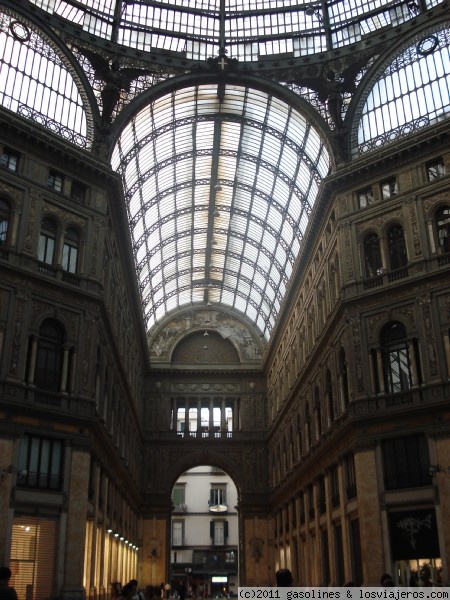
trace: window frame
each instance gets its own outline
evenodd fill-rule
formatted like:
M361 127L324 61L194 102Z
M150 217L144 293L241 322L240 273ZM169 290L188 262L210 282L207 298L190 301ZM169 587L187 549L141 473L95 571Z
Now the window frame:
M410 349L405 327L402 323L396 321L388 324L384 327L380 335L380 345L382 353L383 370L385 382L386 393L391 394L403 393L411 389L413 385L412 368L412 360L415 358L410 356ZM396 332L394 328L398 328Z
M372 185L362 189L357 192L358 208L365 208L374 204L375 202L375 198Z
M23 487L56 491L61 491L63 483L64 463L64 454L65 448L64 441L60 439L25 433L20 442L18 465L18 472L17 485Z
M380 236L376 232L372 231L364 235L363 244L364 272L364 277L367 279L372 279L383 274L383 266ZM376 238L377 245L374 243Z
M80 242L80 237L77 231L73 228L68 228L65 233L63 243L61 266L63 270L69 273L76 274L78 270ZM72 233L76 240L69 237Z
M408 263L408 256L405 232L404 227L399 223L395 223L390 226L386 233L387 246L389 259L389 265L390 271L395 271L407 267ZM394 238L393 235L394 230L401 231L402 235Z
M398 181L396 177L392 177L385 180L380 183L380 187L381 197L383 201L390 199L398 194Z
M64 188L64 175L61 173L51 168L48 170L47 183L47 187L51 190L55 192L62 193Z
M441 206L436 212L434 221L435 221L437 244L438 251L442 254L448 254L450 251L450 206Z
M12 172L17 172L20 158L20 154L13 150L8 147L4 147L2 152L1 159L0 163L3 168Z
M446 174L445 167L445 163L443 157L439 157L431 161L428 161L425 166L426 167L427 181L432 182L442 178Z
M4 198L0 196L0 248L7 248L10 244L11 227L12 211L10 203Z
M57 233L58 230L57 225L54 220L48 217L43 217L41 224L38 246L38 260L42 263L48 265L54 265L56 255Z
M383 477L384 485L386 490L404 489L414 487L422 487L431 485L432 481L432 477L430 474L430 459L429 444L426 436L422 433L419 434L386 439L382 441Z

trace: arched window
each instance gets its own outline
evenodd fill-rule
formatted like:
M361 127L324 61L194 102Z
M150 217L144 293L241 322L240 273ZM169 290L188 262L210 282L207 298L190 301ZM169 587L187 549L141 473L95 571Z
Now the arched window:
M437 212L436 217L436 223L438 238L439 249L442 254L450 252L450 207L443 207Z
M398 224L391 226L387 235L388 244L388 248L390 267L391 271L402 268L407 267L407 253L403 227Z
M361 154L374 150L385 144L389 144L409 134L413 134L422 127L435 124L447 118L450 113L450 98L448 93L450 76L450 59L448 51L448 29L445 25L439 30L425 34L421 40L414 39L398 51L394 59L390 58L380 69L378 79L368 93L359 119L354 120L358 127L357 135L358 141L353 148L353 155Z
M0 198L0 247L6 247L8 240L8 234L10 219L10 207L8 203L4 199Z
M363 246L364 250L365 276L368 278L376 277L382 273L382 263L380 241L379 237L376 233L372 232L365 237Z
M38 260L47 264L53 264L55 255L56 235L57 230L56 225L52 219L46 218L42 221L38 252Z
M385 385L387 393L398 393L410 389L412 385L411 359L409 353L405 327L400 322L393 322L383 329L380 340L381 344L383 359L383 369L385 380Z
M77 272L78 261L79 239L78 233L73 229L67 229L64 239L62 261L62 268L66 271L73 273Z
M61 325L56 321L52 319L48 319L43 322L39 331L39 338L37 348L35 376L34 380L37 388L43 389L49 391L58 392L60 389L63 353L64 331Z

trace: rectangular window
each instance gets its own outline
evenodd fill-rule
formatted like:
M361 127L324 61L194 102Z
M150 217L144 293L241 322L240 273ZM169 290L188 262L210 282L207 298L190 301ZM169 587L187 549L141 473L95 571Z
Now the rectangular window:
M326 509L326 501L325 482L324 477L320 477L318 481L317 492L317 499L319 515L325 513Z
M398 193L398 189L397 182L396 178L389 178L391 179L385 181L381 183L381 187L382 199L385 200L390 198L394 196Z
M19 474L17 484L19 486L47 489L56 490L60 490L62 485L63 445L62 440L43 438L25 434L21 440L18 467Z
M217 546L221 546L225 545L228 534L228 521L210 521L210 532L213 545Z
M73 201L80 203L84 203L86 196L87 187L83 184L80 183L76 181L72 181L71 187L71 191L70 196Z
M363 208L373 204L374 202L374 197L372 187L368 187L358 192L358 204L359 208Z
M210 506L220 506L218 505L227 506L226 491L226 486L222 485L218 486L212 486L210 492L210 500L209 502Z
M53 170L49 170L47 184L49 188L55 191L60 192L63 190L63 182L64 180L62 175Z
M172 492L172 501L174 508L174 510L180 512L180 511L184 512L186 511L185 496L185 485L175 485Z
M433 181L442 177L445 175L445 165L443 159L439 157L439 159L429 162L426 166L427 176L429 181Z
M173 521L172 526L172 546L184 546L184 521Z
M333 508L337 507L340 503L339 484L338 472L338 468L335 464L331 469L330 474L330 478L331 504Z
M427 440L424 435L419 435L385 440L382 444L384 472L385 489L398 489L431 485L429 449Z
M77 273L78 253L78 248L74 245L68 241L65 241L63 245L63 250L62 261L61 265L64 270L70 273Z
M2 167L15 172L17 169L19 158L19 154L5 147L2 154L1 163Z
M344 462L346 485L346 491L347 499L355 498L357 494L356 477L355 471L354 458L353 454L348 454L345 458Z

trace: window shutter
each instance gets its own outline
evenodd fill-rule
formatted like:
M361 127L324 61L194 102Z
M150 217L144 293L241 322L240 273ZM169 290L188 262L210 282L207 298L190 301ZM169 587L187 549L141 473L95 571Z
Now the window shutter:
M210 537L214 539L214 529L215 531L214 521L210 521Z
M225 521L224 524L224 538L226 539L228 536L228 521Z

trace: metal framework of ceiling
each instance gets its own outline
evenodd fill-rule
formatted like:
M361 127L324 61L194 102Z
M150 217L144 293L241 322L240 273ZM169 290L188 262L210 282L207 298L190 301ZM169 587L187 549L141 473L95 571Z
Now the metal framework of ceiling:
M188 65L215 63L215 83L187 84L164 94L139 109L122 128L112 151L112 166L122 175L138 278L148 330L174 310L194 304L225 306L247 317L267 341L275 325L292 274L303 243L305 230L323 178L329 173L332 160L324 133L297 109L268 91L269 87L232 83L222 74L234 62L253 70L278 56L297 65L324 52L347 48L373 33L403 24L439 4L440 0L326 0L316 1L272 0L182 0L169 2L158 0L28 0L32 4L86 34L142 56L139 74L127 75L127 70L104 52L93 56L85 42L78 49L94 71L89 77L102 109L103 125L114 127L118 107L132 80L140 77L140 91L177 73L151 70L153 80L145 79L145 61L161 64L161 55L185 58L185 70L193 72ZM320 84L325 90L323 102L331 98L327 72ZM104 92L113 88L113 100ZM341 120L339 113L333 120L335 125ZM353 82L359 66L351 73Z
M123 130L113 156L113 165L123 176L138 275L147 323L150 327L167 313L181 306L198 303L228 306L246 315L267 338L273 327L297 257L320 183L329 172L329 154L321 136L306 118L284 102L264 92L235 85L220 83L184 88L162 97L140 111Z

